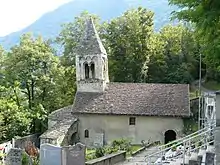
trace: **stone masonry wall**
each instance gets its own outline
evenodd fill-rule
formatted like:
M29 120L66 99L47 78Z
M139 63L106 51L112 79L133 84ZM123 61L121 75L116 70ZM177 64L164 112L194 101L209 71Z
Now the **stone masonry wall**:
M24 149L25 147L26 142L29 141L33 142L35 145L35 146L39 148L40 146L40 137L39 139L40 134L32 134L34 135L30 135L16 139L15 140L15 148L19 148Z

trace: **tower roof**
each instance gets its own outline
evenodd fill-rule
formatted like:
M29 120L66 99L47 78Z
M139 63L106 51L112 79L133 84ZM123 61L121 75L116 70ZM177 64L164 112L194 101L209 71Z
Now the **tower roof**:
M86 55L99 54L104 53L102 54L107 54L105 49L98 34L92 19L91 17L87 20L84 35L77 49L77 54L82 55Z

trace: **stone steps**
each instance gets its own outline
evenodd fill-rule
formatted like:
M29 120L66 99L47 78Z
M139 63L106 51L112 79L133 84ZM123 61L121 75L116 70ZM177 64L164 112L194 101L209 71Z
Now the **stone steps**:
M183 164L183 156L181 156L173 158L168 158L162 163L158 163L158 165L210 165L214 165L214 161L215 153L214 146L207 146L207 150L201 149L197 152L191 152L190 155L185 155L185 163Z

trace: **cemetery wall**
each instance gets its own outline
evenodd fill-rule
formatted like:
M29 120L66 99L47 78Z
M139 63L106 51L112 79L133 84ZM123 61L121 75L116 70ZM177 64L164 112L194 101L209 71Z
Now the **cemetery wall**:
M40 145L40 137L39 139L40 134L38 133L36 134L34 134L23 137L16 139L15 140L15 146L13 147L18 148L24 149L25 147L25 143L28 141L30 141L34 143L36 147L38 147L39 149Z
M117 163L122 162L126 160L126 152L124 151L120 151L120 152L108 155L95 159L88 161L84 164L88 165L113 165Z

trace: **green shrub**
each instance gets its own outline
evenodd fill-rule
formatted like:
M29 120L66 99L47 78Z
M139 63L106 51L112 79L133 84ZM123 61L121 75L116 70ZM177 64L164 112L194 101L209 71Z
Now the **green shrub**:
M110 154L118 152L118 148L115 147L115 148L111 146L107 146L106 148L105 146L105 152L106 154Z
M131 150L131 144L130 140L126 139L120 139L118 140L114 140L111 145L112 147L118 149L119 150L123 150L127 152L130 152Z
M95 154L91 153L93 154L87 154L86 157L86 161L93 160L91 159L96 159L97 157L96 158Z
M23 153L22 156L22 165L29 165L29 156L25 153Z
M126 139L120 139L118 140L114 140L111 144L111 145L103 147L97 148L94 153L87 153L86 155L86 159L87 161L90 160L101 157L107 154L110 154L115 153L121 150L126 151L128 153L132 152L132 147L130 141Z
M40 161L39 156L38 157L32 158L33 162L33 165L40 165Z
M104 148L100 147L101 148L97 148L95 151L95 155L97 159L98 158L101 157L105 155L105 151Z

